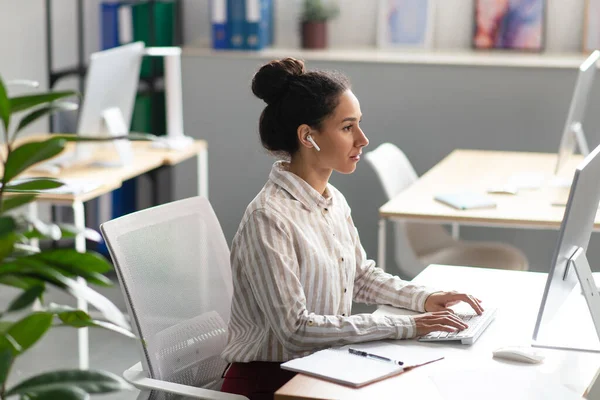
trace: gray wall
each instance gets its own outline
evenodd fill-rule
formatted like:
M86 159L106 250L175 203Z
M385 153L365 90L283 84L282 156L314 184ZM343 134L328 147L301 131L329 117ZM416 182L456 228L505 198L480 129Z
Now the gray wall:
M576 76L576 70L547 68L440 66L343 62L313 62L308 63L309 68L340 69L350 77L364 115L362 126L369 138L371 150L384 141L396 143L406 152L419 174L424 173L455 148L556 152ZM257 130L258 119L264 103L252 96L249 85L252 75L264 60L258 58L190 55L183 58L185 128L188 135L206 139L209 144L210 198L228 240L232 239L245 208L265 183L273 160L260 146ZM356 172L346 176L334 173L330 182L344 193L350 205L366 251L372 258L376 258L378 209L386 200L374 172L362 161ZM514 244L525 251L531 262L533 270L547 271L558 234L554 231L546 231L481 228L463 228L462 235L465 239L498 240ZM600 133L589 127L600 126L600 94L597 82L592 95L585 125L590 146L600 144ZM597 259L598 236L591 243L591 259ZM393 265L390 250L387 265Z

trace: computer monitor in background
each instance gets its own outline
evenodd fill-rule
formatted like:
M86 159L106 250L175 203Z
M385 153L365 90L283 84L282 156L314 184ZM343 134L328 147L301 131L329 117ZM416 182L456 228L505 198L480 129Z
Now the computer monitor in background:
M135 42L106 50L93 53L90 58L90 63L86 78L85 90L78 121L77 134L83 137L89 137L118 136L128 134L131 122L138 85L142 59L145 49L144 42ZM108 145L115 146L121 160L115 165L125 165L130 163L132 158L130 142L126 140L115 140ZM104 144L79 142L76 151L77 161L83 161L91 157L93 151Z
M586 255L600 200L600 146L597 146L578 166L575 171L552 262L533 334L534 346L556 348L564 348L600 352L600 297ZM581 320L573 318L565 304L578 304L584 308L584 298L592 319ZM579 281L581 290L575 289Z
M583 128L583 120L597 68L597 63L600 58L600 51L596 50L583 62L579 68L579 72L562 135L558 151L558 155L554 174L558 175L567 162L570 156L574 153L576 144L581 153L585 156L589 155L589 150Z

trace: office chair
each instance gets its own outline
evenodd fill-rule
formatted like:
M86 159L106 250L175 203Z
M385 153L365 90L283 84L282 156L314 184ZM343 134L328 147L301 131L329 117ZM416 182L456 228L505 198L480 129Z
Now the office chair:
M528 261L523 252L513 246L495 242L478 242L458 240L454 239L442 225L406 222L395 220L394 224L395 258L398 267L402 274L411 279L424 269L428 264L439 264L483 267L516 270L528 270ZM391 199L418 179L416 172L404 152L392 143L383 143L372 151L365 154L366 160L374 169L382 185L388 200Z
M193 398L214 399L247 399L243 396L219 392L226 363L220 355L226 343L231 301L233 290L228 247L219 223L208 200L203 197L195 197L158 206L114 219L101 225L101 232L106 242L117 273L118 279L139 345L141 361L123 373L124 378L141 391L138 400L173 397L169 393Z

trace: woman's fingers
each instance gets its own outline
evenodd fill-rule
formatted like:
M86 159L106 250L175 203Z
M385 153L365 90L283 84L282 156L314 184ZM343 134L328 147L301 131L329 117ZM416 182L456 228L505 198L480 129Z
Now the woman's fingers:
M483 309L481 305L481 301L473 296L463 293L452 293L450 295L449 302L455 303L462 301L468 303L475 312L479 315L483 314Z
M415 322L417 326L417 335L423 335L435 331L440 331L453 332L465 329L469 326L452 313L446 311L438 312L425 314L415 317Z

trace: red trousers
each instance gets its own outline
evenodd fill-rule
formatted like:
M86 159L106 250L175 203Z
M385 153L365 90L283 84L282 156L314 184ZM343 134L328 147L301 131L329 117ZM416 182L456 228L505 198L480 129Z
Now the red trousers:
M252 362L248 363L232 363L224 376L224 381L221 390L223 392L238 394L246 396L251 400L273 400L275 392L282 386L294 377L297 373L281 369L279 362Z

